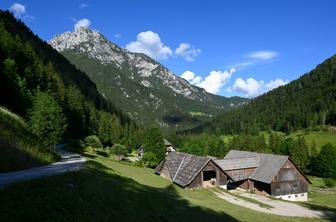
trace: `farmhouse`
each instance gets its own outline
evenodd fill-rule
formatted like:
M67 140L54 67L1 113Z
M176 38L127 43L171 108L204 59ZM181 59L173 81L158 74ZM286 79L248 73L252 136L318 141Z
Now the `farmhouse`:
M228 176L211 158L207 157L202 157L180 152L170 152L162 162L156 167L155 172L158 174L171 180L182 187L189 188L197 188L219 186L223 186L227 184Z
M233 179L227 182L227 188L230 189L238 188L256 193L267 194L279 198L290 200L307 201L308 183L311 183L305 175L294 163L288 156L251 152L245 151L231 150L223 159L214 161Z
M189 154L177 152L171 152L166 157L156 168L156 173L168 178L178 185L187 188L196 188L216 186L220 186L226 189L241 189L259 194L270 195L274 197L289 200L306 201L307 197L309 179L304 174L293 162L288 156L252 152L244 151L232 150L222 159L218 159L206 157L201 157Z

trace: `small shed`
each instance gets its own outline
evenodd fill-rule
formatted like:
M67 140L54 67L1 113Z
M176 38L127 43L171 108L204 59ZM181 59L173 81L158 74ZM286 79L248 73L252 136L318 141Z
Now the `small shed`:
M198 156L190 154L179 152L170 152L162 162L156 167L155 172L160 175L169 179L182 187L187 188L200 188L205 187L224 186L227 184L228 176L211 158Z

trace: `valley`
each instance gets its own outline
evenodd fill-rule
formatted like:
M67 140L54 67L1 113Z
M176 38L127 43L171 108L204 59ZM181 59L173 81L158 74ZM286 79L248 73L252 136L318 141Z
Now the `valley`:
M190 5L183 1L157 2L135 2L121 1L100 3L67 1L43 3L0 1L0 221L257 221L300 221L336 221L336 49L333 43L336 32L331 28L336 18L332 10L333 3L278 3L216 2Z
M189 129L211 120L218 113L239 107L249 100L239 97L227 98L211 94L200 88L192 85L184 79L180 78L161 64L154 60L144 54L130 52L110 42L107 38L97 31L86 28L80 28L72 32L68 32L57 35L49 41L49 44L62 54L78 68L87 73L91 80L96 83L99 91L105 98L111 101L132 119L145 126L157 126L165 130L172 131ZM201 112L206 114L202 116L193 115L189 113Z

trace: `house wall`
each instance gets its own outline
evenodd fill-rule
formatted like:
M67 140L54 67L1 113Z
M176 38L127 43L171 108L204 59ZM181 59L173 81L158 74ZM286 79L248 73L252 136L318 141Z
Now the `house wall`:
M223 171L219 168L211 161L209 161L209 162L195 178L187 187L188 188L200 188L204 187L203 180L203 172L206 171L212 171L212 170L216 172L216 182L215 186L221 186L226 185L227 181L227 177Z
M275 198L278 198L290 201L307 201L308 199L308 193L301 193L297 194L285 195L275 196Z
M301 173L294 165L289 159L285 164L279 171L272 181L270 185L271 185L271 195L274 196L286 196L287 194L287 197L293 194L294 194L294 198L296 193L297 194L304 194L308 192L308 182L305 178ZM295 199L291 197L290 197L288 198L291 199Z
M257 168L247 168L245 169L230 170L226 170L225 172L236 181L244 180L248 178L255 170Z
M172 179L169 172L167 165L168 164L163 164L163 165L160 172L160 176L167 178L171 180Z

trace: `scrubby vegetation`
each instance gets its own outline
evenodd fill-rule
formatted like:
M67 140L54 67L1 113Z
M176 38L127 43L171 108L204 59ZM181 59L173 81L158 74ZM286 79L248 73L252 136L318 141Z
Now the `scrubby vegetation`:
M6 109L0 106L0 149L1 153L0 158L0 172L5 172L27 168L41 165L50 163L58 159L57 156L45 148L42 144L39 138L30 131L26 123L22 118Z

